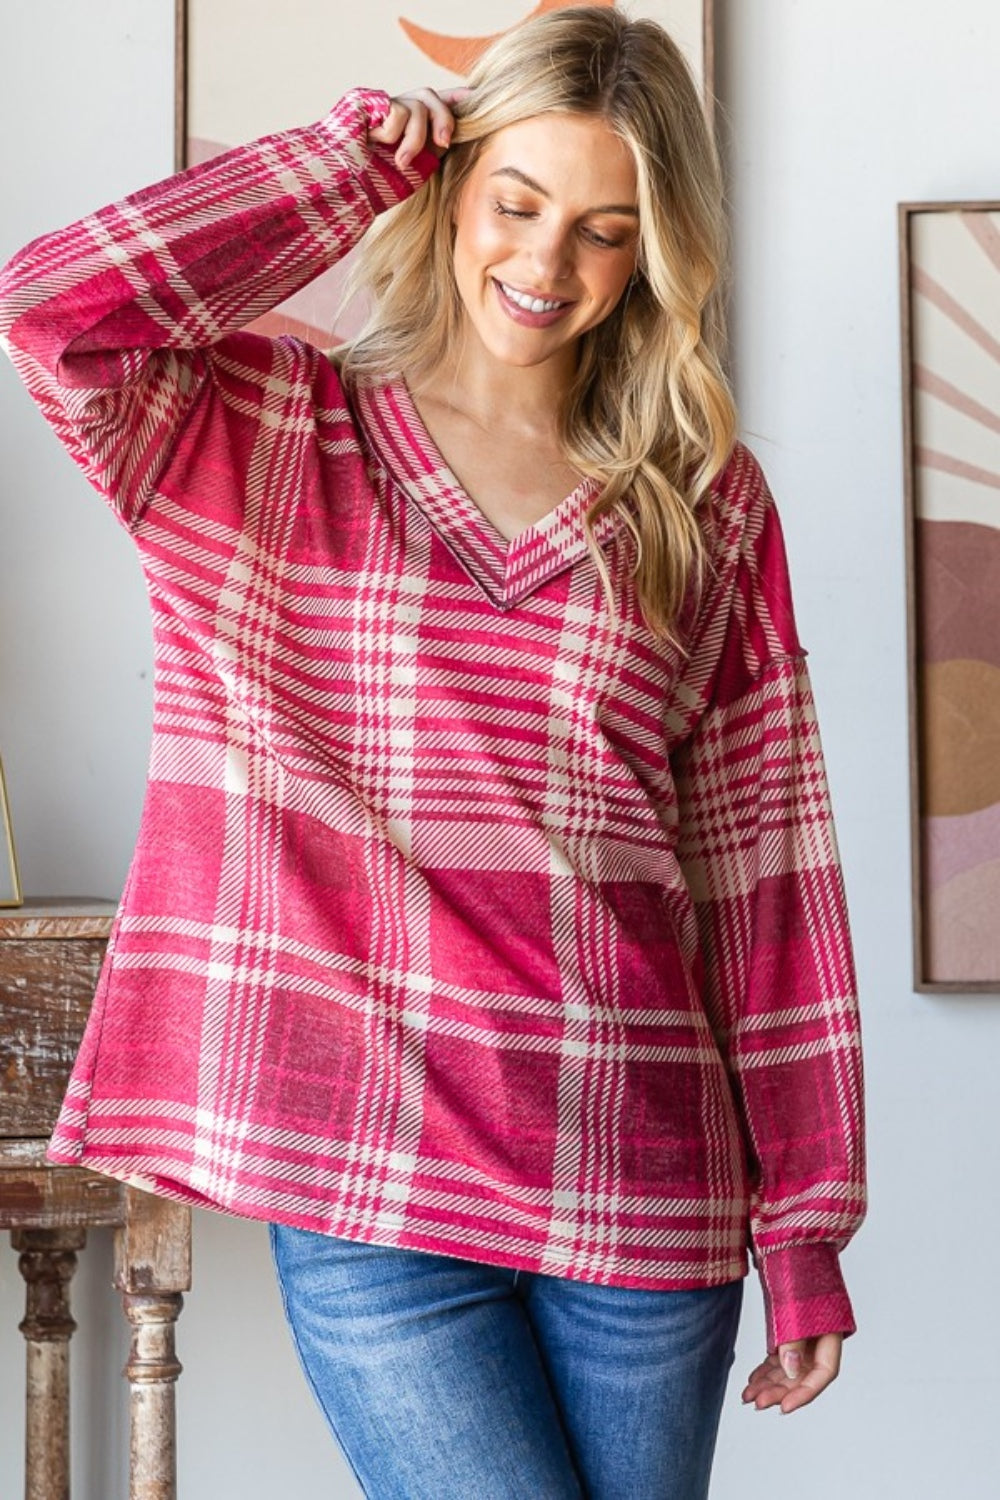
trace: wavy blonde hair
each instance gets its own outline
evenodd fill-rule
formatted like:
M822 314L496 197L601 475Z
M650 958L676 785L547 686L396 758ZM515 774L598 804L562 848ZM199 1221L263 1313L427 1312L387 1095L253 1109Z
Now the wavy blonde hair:
M682 647L682 613L690 591L702 585L707 553L699 512L736 439L736 411L724 368L724 296L728 270L728 234L719 161L695 83L682 54L663 29L647 19L629 20L613 8L580 6L547 13L506 33L483 55L468 81L472 93L457 108L454 141L427 187L382 218L365 239L351 288L366 291L373 311L361 333L334 356L348 384L423 373L445 359L462 334L463 310L453 273L450 225L459 194L487 139L510 124L551 111L600 115L631 149L638 176L639 248L636 274L612 315L581 337L577 372L560 416L560 437L567 462L602 485L583 519L588 545L600 572L611 617L616 615L613 577L592 528L599 517L616 507L634 544L629 569L646 624L658 635Z

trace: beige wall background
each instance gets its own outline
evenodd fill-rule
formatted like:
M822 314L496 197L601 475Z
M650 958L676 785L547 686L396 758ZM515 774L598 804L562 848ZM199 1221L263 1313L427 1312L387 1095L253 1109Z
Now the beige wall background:
M993 0L955 0L946 8L893 0L804 4L799 0L719 0L719 78L735 237L735 367L746 435L768 473L785 521L801 630L810 653L855 927L867 1049L872 1205L869 1221L844 1259L861 1330L846 1346L844 1376L815 1406L788 1419L739 1407L738 1384L759 1357L763 1316L752 1284L720 1437L713 1500L772 1500L778 1493L853 1500L995 1500L1000 1472L997 1274L1000 1010L996 997L916 997L911 990L900 375L895 202L998 196L1000 9ZM46 429L5 360L0 364L0 731L27 890L37 893L119 894L140 815L149 734L149 631L146 598L131 545ZM3 8L4 87L0 94L0 254L172 169L172 0L12 0ZM274 1494L356 1500L356 1491L314 1408L285 1332L261 1226L199 1212L195 1224L195 1284L179 1324L180 1493L184 1500L272 1500ZM118 1380L126 1342L111 1289L109 1244L96 1234L76 1280L74 1500L124 1500L124 1421ZM22 1292L14 1255L0 1243L0 1497L21 1494Z
M442 37L459 39L487 36L510 27L531 10L531 0L365 0L363 10L331 0L283 0L280 5L263 0L187 0L191 48L189 132L196 137L231 144L321 116L341 93L358 82L384 87L392 94L421 84L448 86L460 81L455 73L427 59L400 25L401 18ZM649 15L669 28L699 76L703 73L702 0L637 0L621 7L633 15Z

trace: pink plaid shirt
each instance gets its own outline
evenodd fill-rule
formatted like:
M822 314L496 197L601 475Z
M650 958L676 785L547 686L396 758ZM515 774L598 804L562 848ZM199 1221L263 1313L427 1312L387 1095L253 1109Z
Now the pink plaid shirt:
M33 398L134 538L148 584L155 629L155 708L149 784L138 841L87 1031L49 1149L50 1161L82 1165L182 1201L370 1241L639 1289L707 1287L745 1275L749 1248L765 1287L768 1343L855 1327L838 1255L865 1215L863 1100L859 1023L842 882L805 659L796 633L779 522L758 463L739 443L715 489L709 532L715 571L691 619L687 656L666 648L645 628L631 583L619 578L620 620L610 626L581 521L597 490L589 481L507 543L447 470L400 379L350 396L326 356L301 341L238 331L336 261L382 209L412 192L437 164L426 152L405 175L365 136L389 105L383 92L356 90L321 121L228 152L29 245L2 272L3 339ZM626 528L612 515L598 529L611 561L624 555Z

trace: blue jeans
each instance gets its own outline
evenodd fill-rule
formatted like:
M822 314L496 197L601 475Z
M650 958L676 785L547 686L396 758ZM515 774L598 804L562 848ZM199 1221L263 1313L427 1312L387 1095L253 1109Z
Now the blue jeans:
M271 1223L271 1247L285 1310L301 1364L332 1431L365 1494L373 1500L651 1500L705 1500L722 1403L734 1352L744 1281L689 1291L629 1289L485 1264L455 1256L367 1244Z

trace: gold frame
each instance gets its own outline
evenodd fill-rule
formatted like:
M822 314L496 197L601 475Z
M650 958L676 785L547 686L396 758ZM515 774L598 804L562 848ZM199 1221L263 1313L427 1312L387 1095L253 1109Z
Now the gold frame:
M175 0L175 34L174 57L175 96L174 119L174 159L175 171L182 171L186 165L187 117L187 0Z
M6 846L6 871L9 876L11 896L7 897L5 888L0 889L0 909L16 908L23 905L24 899L21 885L5 778L2 760L0 758L0 821L3 825L0 831L0 847Z

